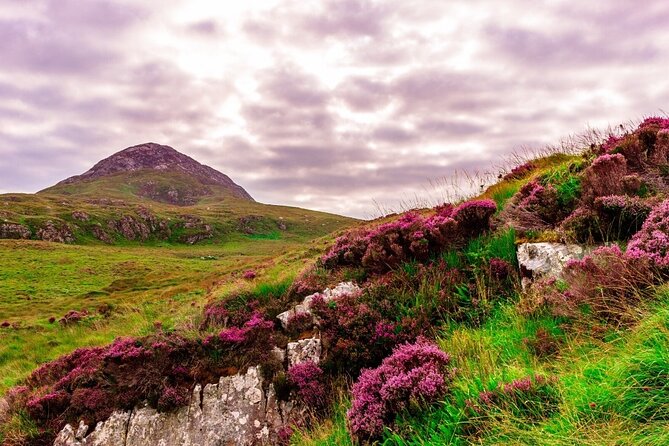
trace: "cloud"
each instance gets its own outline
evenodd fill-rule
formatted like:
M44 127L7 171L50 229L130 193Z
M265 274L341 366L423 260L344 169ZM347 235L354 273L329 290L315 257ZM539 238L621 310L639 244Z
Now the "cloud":
M501 9L493 0L466 2L335 0L316 2L261 0L246 3L167 0L158 4L96 0L9 0L0 4L0 190L34 191L81 172L115 151L146 141L168 144L231 176L259 201L308 207L359 216L372 216L378 206L390 208L433 195L432 181L458 169L485 169L524 146L541 146L590 126L601 127L668 109L669 94L667 39L668 3L658 0L636 4L621 0L602 3L549 2L540 8L526 0L508 0Z

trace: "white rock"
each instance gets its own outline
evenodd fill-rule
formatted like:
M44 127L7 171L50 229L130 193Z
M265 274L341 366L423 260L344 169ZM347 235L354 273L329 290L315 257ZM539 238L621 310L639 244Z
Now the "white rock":
M287 348L288 367L304 362L311 361L319 364L322 347L320 338L310 338L288 343Z
M290 317L298 313L307 313L311 314L311 307L313 299L318 295L322 296L325 302L328 302L341 296L360 293L361 289L353 282L342 282L333 288L329 288L320 293L315 293L304 298L303 302L295 306L286 312L280 313L277 317L281 323L282 327L286 329Z
M219 383L195 387L189 405L172 412L160 413L149 407L139 407L129 412L117 411L106 421L101 423L86 437L76 435L84 430L81 426L76 433L69 424L58 434L54 446L197 446L251 445L274 444L276 430L290 420L293 405L277 402L272 385L264 392L259 367L250 367L246 373L220 378Z
M589 250L579 245L573 244L549 243L526 243L518 245L517 255L523 281L523 288L532 281L540 277L550 277L559 278L566 263L572 259L579 259L589 252Z

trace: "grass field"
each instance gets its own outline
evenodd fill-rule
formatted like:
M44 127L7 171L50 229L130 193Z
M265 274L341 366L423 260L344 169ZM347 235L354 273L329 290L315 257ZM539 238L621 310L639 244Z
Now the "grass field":
M157 329L188 328L199 317L202 307L209 299L223 295L233 289L251 285L240 276L251 268L259 274L255 282L271 282L291 277L304 267L305 262L318 254L325 241L311 241L300 236L288 240L241 236L234 242L196 246L173 245L153 246L132 245L120 246L78 246L32 241L0 241L0 323L7 322L13 326L0 328L0 394L26 376L40 364L79 347L108 343L116 337L146 334ZM64 325L58 322L69 310L88 311L89 315L77 324ZM109 315L104 314L106 309L112 309Z

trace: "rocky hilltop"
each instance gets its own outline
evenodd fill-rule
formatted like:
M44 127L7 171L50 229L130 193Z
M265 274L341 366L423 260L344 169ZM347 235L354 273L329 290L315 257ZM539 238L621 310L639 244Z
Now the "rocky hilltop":
M212 168L201 163L169 146L149 142L124 149L107 158L100 161L83 174L68 178L58 183L55 187L94 180L121 173L134 172L145 170L151 170L163 172L173 172L185 174L197 180L203 185L210 185L221 186L227 189L237 198L254 201L252 197L240 186L235 183L226 175Z

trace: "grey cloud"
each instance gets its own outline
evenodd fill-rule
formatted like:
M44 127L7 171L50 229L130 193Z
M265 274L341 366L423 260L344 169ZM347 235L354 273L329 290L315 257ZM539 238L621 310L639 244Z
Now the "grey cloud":
M650 42L637 41L629 43L621 39L613 39L604 35L593 37L584 36L581 32L576 30L569 32L553 31L549 34L515 27L504 28L493 26L488 29L489 36L496 50L525 63L544 66L554 66L571 67L609 62L625 64L651 61L660 55L660 50Z

